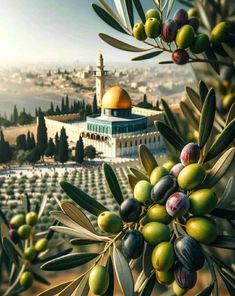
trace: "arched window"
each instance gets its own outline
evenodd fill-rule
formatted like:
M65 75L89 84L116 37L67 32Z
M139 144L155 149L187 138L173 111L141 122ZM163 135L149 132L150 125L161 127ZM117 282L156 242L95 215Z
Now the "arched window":
M122 143L120 141L119 146L121 149L122 147Z

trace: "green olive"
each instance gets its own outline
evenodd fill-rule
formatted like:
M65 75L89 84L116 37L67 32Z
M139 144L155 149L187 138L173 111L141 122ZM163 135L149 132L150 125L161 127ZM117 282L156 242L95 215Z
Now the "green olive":
M39 239L35 244L35 248L38 252L42 252L46 251L46 250L48 247L48 240L45 238L41 238L43 239Z
M150 208L149 209L146 216L149 222L160 222L165 224L169 224L172 220L172 217L167 213L165 205L155 204L157 205L154 205Z
M210 37L210 41L215 45L220 45L221 43L226 41L229 35L230 28L229 27L229 23L225 21L218 23L213 29L211 32Z
M186 49L190 46L191 46L194 40L195 31L191 25L183 25L178 31L176 37L176 43L177 47L181 48L182 49Z
M26 289L28 289L32 286L33 282L33 276L31 272L27 271L25 271L25 273L24 271L20 277L20 280L19 281L20 285Z
M161 21L160 13L155 9L150 9L146 12L145 17L147 21L149 18L156 18L160 23Z
M168 175L169 173L169 172L165 167L161 166L157 167L156 167L152 172L150 176L150 181L152 185L154 185L164 176Z
M123 227L123 222L120 216L113 212L105 211L106 212L102 212L98 217L98 225L101 230L106 232L109 233L113 233L113 234L117 233L121 231Z
M161 27L159 21L155 18L148 18L146 22L144 28L145 28L145 32L148 37L154 39L158 37L160 35L161 31Z
M172 168L176 163L175 161L171 160L170 160L166 162L162 165L166 170L167 168L167 170L169 173Z
M215 193L210 189L201 189L194 192L189 196L190 204L190 212L194 215L204 215L210 213L215 207L217 203L218 199Z
M174 279L174 275L172 270L168 270L170 271L155 271L156 276L157 280L160 284L167 285L169 285L173 283Z
M153 186L147 181L143 180L141 180L135 185L134 192L134 198L140 202L142 203L146 203L150 201L151 195L151 191Z
M209 37L205 34L201 34L203 33L199 34L195 37L194 41L190 47L191 52L197 54L199 54L207 50L210 44Z
M193 163L183 168L179 174L177 180L180 187L185 190L191 190L195 188L199 185L201 184L205 177L205 171L203 167L201 165Z
M194 7L190 8L188 11L188 16L190 17L199 15L198 14L198 12L196 8Z
M155 269L159 271L168 271L173 267L175 260L174 248L172 244L169 242L161 242L155 247L152 253L152 264L154 268Z
M144 25L143 23L138 23L134 25L133 30L133 36L137 39L141 41L147 40L146 39L147 37L145 32Z
M23 239L27 239L30 235L31 231L31 227L30 226L25 224L26 225L23 225L19 227L17 232L20 238Z
M16 229L18 229L21 225L25 224L25 215L21 214L16 214L18 215L13 216L11 220L10 219L10 224L11 228Z
M232 105L234 102L235 104L235 93L232 93L228 94L223 98L222 103L224 109L228 111Z
M36 258L37 254L37 250L33 247L29 247L25 249L24 254L25 258L30 261L32 261Z
M186 294L188 290L184 289L181 288L176 282L177 281L174 281L172 286L174 294L177 296L182 296Z
M26 219L26 223L29 225L33 226L37 224L38 220L38 216L36 212L29 212L28 214L27 212Z
M168 226L162 223L158 222L150 222L143 226L142 233L146 242L154 246L161 242L170 240L170 230Z
M92 293L96 295L101 295L105 294L108 289L110 280L109 278L109 274L107 268L101 265L96 265L91 271L89 277L89 286Z

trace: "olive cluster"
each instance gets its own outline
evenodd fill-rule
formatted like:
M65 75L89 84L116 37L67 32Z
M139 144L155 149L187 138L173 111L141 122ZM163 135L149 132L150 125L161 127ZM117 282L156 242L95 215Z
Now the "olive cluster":
M47 250L48 242L47 238L42 238L33 243L33 239L35 230L35 227L38 222L38 214L32 211L25 214L19 214L15 215L11 218L10 223L9 236L13 243L17 244L23 251L24 255L24 259L28 262L33 264L37 262L39 254ZM29 271L24 271L21 276L19 280L19 284L26 289L30 288L33 282L33 274Z
M145 243L153 247L152 256L152 265L155 271L157 281L162 284L167 285L173 284L173 290L176 295L183 295L185 292L194 287L197 279L197 271L203 267L205 261L205 257L200 243L209 244L215 241L217 236L217 228L213 219L207 215L214 209L217 203L217 195L210 189L199 188L205 177L205 171L200 162L200 149L198 145L194 143L189 143L182 149L180 157L180 163L176 163L172 161L166 162L163 166L159 166L152 170L149 180L141 180L137 182L134 188L134 198L130 198L124 201L120 206L119 215L113 212L106 211L101 213L98 217L98 225L101 230L110 234L115 234L121 238L122 253L128 260L135 259L141 256L143 252ZM109 284L109 274L106 266L96 265L93 269L90 275L90 289L95 294L104 294L108 288ZM185 235L180 235L177 230L177 226L183 227Z
M187 11L183 9L178 9L175 13L172 19L168 19L163 22L162 15L155 9L151 9L146 12L146 24L140 23L135 24L133 28L133 36L140 41L144 41L148 38L155 39L159 37L162 44L162 41L168 44L168 49L165 47L162 48L171 52L172 52L172 58L173 62L179 65L183 65L187 63L190 57L189 52L193 54L200 54L206 51L211 46L216 53L221 54L224 52L222 45L223 42L228 43L234 42L234 38L230 39L230 27L228 22L220 22L211 31L209 36L206 34L198 32L200 22L197 16L197 10L194 8ZM170 45L174 41L176 49L172 51Z

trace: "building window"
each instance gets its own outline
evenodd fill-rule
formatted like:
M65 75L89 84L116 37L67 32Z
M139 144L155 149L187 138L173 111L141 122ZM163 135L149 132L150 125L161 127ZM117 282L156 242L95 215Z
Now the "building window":
M151 138L149 138L149 143L151 143Z
M147 139L145 137L144 143L147 144Z
M125 142L125 148L127 148L127 142Z
M158 136L158 142L160 142L160 136Z
M156 138L154 136L153 140L155 144L156 141Z
M136 139L135 144L136 147L138 145L138 141Z
M140 144L142 144L142 138L140 141Z
M132 140L130 143L130 147L132 147Z
M122 143L120 141L119 147L122 148Z

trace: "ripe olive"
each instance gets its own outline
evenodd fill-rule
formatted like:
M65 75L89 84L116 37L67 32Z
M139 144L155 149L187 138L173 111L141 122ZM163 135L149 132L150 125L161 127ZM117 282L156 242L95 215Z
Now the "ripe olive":
M32 261L36 258L37 254L37 250L33 247L29 247L24 250L24 255L27 260Z
M19 284L26 289L30 288L32 286L33 282L33 276L31 272L27 271L26 271L24 272L23 272L19 280Z
M143 23L138 23L134 25L133 30L133 36L137 39L141 41L144 41L147 37L145 32L144 25Z
M48 247L48 240L45 238L41 238L43 239L39 239L35 244L35 248L38 252L42 252L46 251L46 250Z
M185 166L186 166L192 163L197 163L200 157L200 148L198 144L194 143L187 143L189 144L185 145L181 152L180 157L181 163Z
M158 222L150 222L143 226L142 233L144 237L145 241L151 245L155 245L154 246L161 242L170 240L170 230L168 226L162 223Z
M179 29L180 28L182 27L182 26L187 24L188 22L188 14L186 10L182 9L178 9L175 13L173 17L173 19L176 23Z
M156 270L155 272L157 280L160 284L165 285L169 285L173 283L174 279L174 275L173 270L165 271L158 271Z
M172 289L173 287L173 291L176 296L182 296L186 294L188 290L189 289L183 289L178 285L176 281L174 281L173 284Z
M153 38L153 39L158 37L160 35L161 31L161 27L159 21L155 18L148 18L146 22L144 27L145 29L145 33L149 38Z
M26 224L33 226L37 224L38 220L38 216L36 212L29 212L28 214L27 212L26 219Z
M230 28L229 27L229 23L225 21L218 23L213 29L211 32L210 36L210 40L212 44L216 45L220 45L221 43L226 41L229 35Z
M23 224L25 225L22 225L19 227L17 232L19 237L22 239L27 239L30 235L31 231L31 227L29 225Z
M184 167L185 166L181 163L179 163L175 164L172 168L171 167L170 174L176 178L177 178L179 174Z
M215 192L210 189L202 189L195 191L189 196L190 204L190 212L194 215L204 215L210 213L215 207L217 203L218 199L215 193Z
M174 177L170 175L165 175L167 176L162 177L158 182L152 189L151 194L151 199L156 202L161 203L165 203L168 197L177 190L178 186L178 185L175 178Z
M98 217L98 225L100 229L108 233L113 233L113 234L117 233L121 231L123 227L123 222L120 216L113 212L105 211L106 212L102 212Z
M199 54L207 50L210 44L209 39L209 38L206 34L200 33L195 37L194 41L190 47L191 52L197 54Z
M229 93L231 94L227 94L223 99L222 102L223 108L227 111L229 110L233 103L235 103L235 93Z
M182 170L178 176L177 180L180 187L181 188L185 190L191 190L195 188L199 185L201 184L205 177L205 171L203 167L199 164L196 164L194 163L187 166Z
M162 26L162 32L161 36L163 40L163 41L167 42L171 42L175 40L178 28L176 23L172 20L167 20Z
M141 205L136 199L132 198L129 198L122 202L122 203L120 207L119 214L123 221L128 222L136 222L138 219L141 213Z
M18 243L19 239L19 237L16 230L14 229L10 229L9 231L9 235L12 241L16 244Z
M199 19L197 17L193 16L188 19L188 24L192 26L195 32L197 32L199 28Z
M215 221L208 217L205 217L196 216L189 218L187 222L186 223L186 230L187 234L196 240L201 243L208 244L209 244L215 241L217 236L217 229Z
M169 174L167 169L165 167L161 166L157 167L152 171L152 172L150 176L150 181L152 185L155 185L162 177L167 175Z
M181 192L175 192L169 197L167 201L166 206L167 213L171 216L175 218L177 217L181 217L187 213L189 209L190 205L189 199L188 199L187 195Z
M149 209L146 216L149 222L160 222L165 224L169 224L173 218L167 213L165 205L155 204L157 205L154 205L150 208Z
M147 21L149 18L156 18L160 23L161 21L160 13L155 9L150 9L146 12L145 17Z
M185 49L178 49L174 50L172 54L172 59L175 64L180 65L186 65L184 64L188 63L189 59L189 55L188 55L187 51L183 50Z
M179 29L176 36L176 43L177 47L181 48L182 49L186 49L193 43L194 39L195 32L192 26L190 25L185 25Z
M108 271L106 267L97 264L91 271L89 277L89 286L92 293L96 295L101 295L105 294L108 289L110 280Z
M174 267L174 276L175 280L179 286L180 287L183 289L190 289L194 287L196 283L197 279L197 273L194 271L186 269L179 261Z
M134 198L140 202L143 203L149 202L150 201L152 186L148 181L142 180L135 185L134 192Z
M129 259L135 259L139 257L143 252L144 246L144 239L143 234L136 230L130 230L129 232L128 230L123 238L122 245L122 250L124 255Z
M11 228L16 229L18 229L21 225L25 224L25 215L21 214L16 214L18 215L13 216L10 221L10 224Z
M170 242L161 242L155 247L152 253L152 265L154 268L155 269L161 271L166 271L170 270L173 266L175 261L174 247L173 246Z

